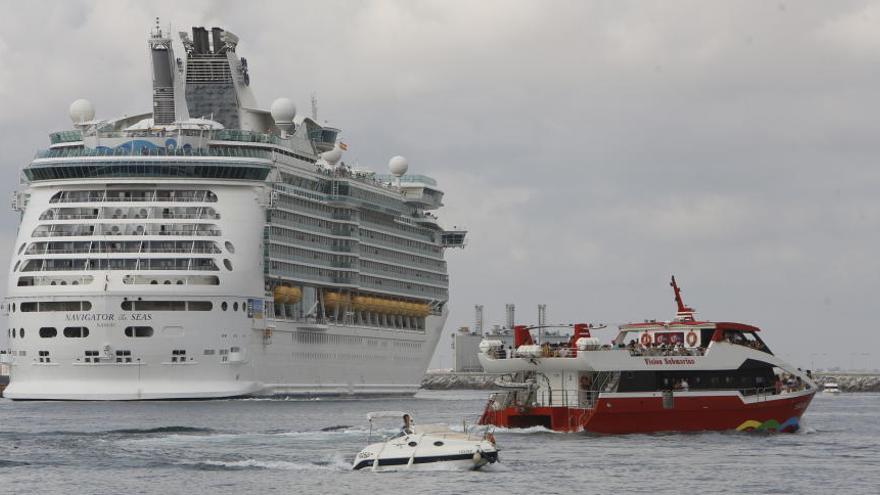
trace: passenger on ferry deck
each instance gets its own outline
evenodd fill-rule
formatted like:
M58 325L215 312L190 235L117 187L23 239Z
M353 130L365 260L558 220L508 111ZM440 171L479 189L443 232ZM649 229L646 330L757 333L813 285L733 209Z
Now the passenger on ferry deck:
M689 389L689 385L686 379L683 378L679 384L679 389L683 391L688 391Z

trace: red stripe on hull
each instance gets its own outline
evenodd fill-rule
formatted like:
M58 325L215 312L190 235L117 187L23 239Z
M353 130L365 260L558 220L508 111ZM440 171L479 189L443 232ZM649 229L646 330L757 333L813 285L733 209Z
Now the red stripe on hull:
M797 429L797 422L811 401L814 394L810 394L790 398L774 399L752 403L744 403L739 397L733 396L698 397L676 396L672 408L664 408L662 397L600 398L595 409L584 409L561 407L506 408L498 411L487 409L479 423L509 428L519 428L541 426L557 431L584 431L608 434L643 433L667 431L690 431L751 429L755 423L784 425L785 430L792 431Z

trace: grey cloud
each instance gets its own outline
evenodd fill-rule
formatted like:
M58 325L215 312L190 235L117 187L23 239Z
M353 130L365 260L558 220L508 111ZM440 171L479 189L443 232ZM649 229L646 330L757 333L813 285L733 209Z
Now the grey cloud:
M258 99L264 106L277 96L290 96L305 112L311 92L318 92L321 117L343 128L350 162L381 169L392 154L406 154L414 170L438 177L447 193L443 221L471 228L469 248L449 254L453 309L447 331L471 323L473 303L486 304L489 320L501 322L505 302L516 302L523 320L534 320L534 304L548 302L553 321L622 321L672 316L668 274L677 273L689 300L707 318L746 321L764 327L771 346L804 367L823 352L819 365L850 365L853 342L870 352L877 367L879 338L872 330L874 300L880 287L878 173L877 81L880 76L880 8L876 2L462 2L452 1L302 2L158 2L5 2L0 27L0 142L8 192L35 150L46 145L47 132L67 127L66 106L78 96L92 99L103 117L149 109L149 75L145 39L156 15L180 28L220 24L241 36L240 54L248 58ZM17 218L11 212L0 218L0 231L13 236ZM435 364L451 365L447 339Z

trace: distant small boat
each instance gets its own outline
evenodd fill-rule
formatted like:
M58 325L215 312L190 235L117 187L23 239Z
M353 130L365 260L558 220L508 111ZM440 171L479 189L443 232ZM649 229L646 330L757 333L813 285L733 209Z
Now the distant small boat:
M841 392L838 383L832 381L828 381L823 386L823 393L832 394L840 394Z

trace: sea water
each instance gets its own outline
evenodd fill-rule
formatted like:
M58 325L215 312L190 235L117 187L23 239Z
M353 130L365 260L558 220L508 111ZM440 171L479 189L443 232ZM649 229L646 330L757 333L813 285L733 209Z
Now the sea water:
M803 493L880 494L880 394L817 395L803 419L800 432L793 434L719 432L609 436L555 433L539 428L495 431L502 461L476 472L438 469L425 472L390 472L350 471L354 455L368 443L367 412L377 410L409 410L422 423L445 422L460 430L462 419L475 420L486 403L486 393L468 391L421 392L413 399L351 400L248 400L125 402L15 402L0 399L0 493L124 494L129 493L196 494L330 493L383 494L460 493L665 493L688 494L725 493ZM391 433L397 425L388 425L380 433Z

